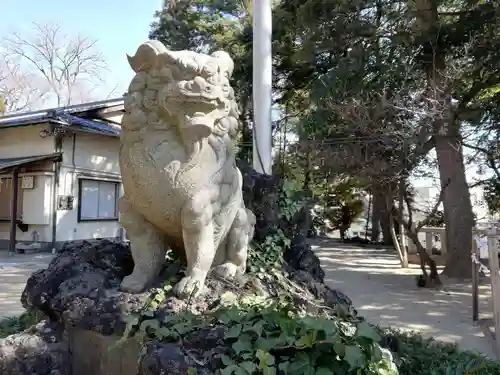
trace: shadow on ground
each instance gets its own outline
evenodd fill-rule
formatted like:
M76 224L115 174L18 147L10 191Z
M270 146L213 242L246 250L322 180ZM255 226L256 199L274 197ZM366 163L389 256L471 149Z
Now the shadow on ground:
M414 277L421 273L418 265L412 265L407 269L401 269L395 250L380 248L360 247L341 243L331 238L319 238L310 241L326 272L325 282L348 295L360 313L372 322L387 327L420 331L424 335L448 342L457 342L461 347L481 352L492 358L496 357L491 340L480 326L472 321L472 291L471 282L460 282L449 279L443 279L444 287L440 290L417 288ZM488 279L483 279L480 288L480 310L481 318L492 317L491 290Z
M20 302L21 293L24 289L27 280L31 275L35 271L42 268L46 268L52 258L52 254L24 254L8 255L7 252L0 251L0 285L2 285L0 292L0 318L11 316L16 316L22 314L25 310Z

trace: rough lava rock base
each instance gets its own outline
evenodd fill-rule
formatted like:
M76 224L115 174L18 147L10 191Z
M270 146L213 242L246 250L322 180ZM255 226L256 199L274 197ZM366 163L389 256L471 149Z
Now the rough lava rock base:
M125 327L125 318L132 313L138 311L145 303L151 291L133 295L118 291L121 280L133 270L133 260L127 244L104 240L70 242L62 247L47 269L35 272L28 281L21 300L25 308L38 310L44 313L52 324L61 328L70 326L107 335L121 335ZM169 374L185 374L188 367L198 367L205 374L210 374L215 364L200 367L193 358L193 353L203 361L214 357L214 350L220 350L223 331L215 329L195 332L183 337L183 348L189 348L190 354L186 355L181 348L175 344L151 343L146 349L140 360L139 371L141 375L164 374L167 367ZM348 297L328 287L323 283L324 275L319 260L307 243L305 236L296 232L290 247L284 254L285 270L293 281L304 286L327 306L342 306L346 311L355 312ZM240 165L244 178L243 190L245 203L255 214L257 219L255 241L263 241L266 234L280 228L289 233L294 231L289 228L293 223L288 223L278 216L281 182L276 177L259 174L248 167ZM216 308L223 293L230 291L241 293L250 288L272 294L272 285L256 285L257 278L247 277L230 283L209 275L203 294L189 302L189 308L196 313ZM14 375L45 375L44 371L38 372L28 364L21 369L16 363L18 349L27 333L12 336L0 342L4 355L0 360L1 374ZM48 342L43 352L33 351L33 357L45 361L46 356L68 360L65 366L69 366L69 353L56 341L57 345ZM158 314L185 310L187 302L171 295L167 298ZM162 274L172 276L171 266ZM34 340L39 340L39 333L33 333ZM50 375L67 374L62 370ZM155 287L163 285L161 279Z
M12 335L0 341L0 375L71 375L71 364L70 355L67 342L64 338L63 326L56 323L42 322L20 333Z

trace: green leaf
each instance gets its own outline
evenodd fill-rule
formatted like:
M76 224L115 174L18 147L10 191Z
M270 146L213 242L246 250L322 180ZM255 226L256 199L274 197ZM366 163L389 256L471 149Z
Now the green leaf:
M183 322L179 323L178 323L173 326L172 325L172 329L179 333L181 335L188 332L192 329L187 323Z
M236 364L232 364L220 370L220 374L223 375L231 375L237 371L238 370L238 366Z
M325 334L327 339L331 338L334 335L338 332L338 329L336 324L335 321L328 319L323 319L321 320L320 321L321 325L321 329Z
M287 372L288 374L288 370L290 366L290 362L288 361L284 362L281 362L278 366L279 369L286 374Z
M233 350L238 354L239 354L244 351L251 351L252 349L252 344L248 335L242 335L232 346Z
M190 367L189 369L188 367L187 374L188 375L195 375L197 374L197 370L194 368Z
M352 345L350 345L345 347L345 353L344 360L348 362L349 365L351 370L361 367L362 367L364 360L364 355L360 347Z
M233 359L228 356L224 354L221 354L220 357L221 361L225 366L229 366L233 364L235 364L234 363Z
M276 368L272 367L266 367L262 369L263 371L263 375L276 375Z
M256 333L258 335L256 336L261 336L265 322L266 321L260 320L255 323L255 324L245 327L244 331L246 332L251 331Z
M252 373L248 373L243 367L239 366L237 366L234 370L234 374L237 375L249 375Z
M159 321L155 319L150 319L152 320L146 320L141 323L140 328L141 331L146 332L147 328L151 328L154 331L158 330L160 327L160 323Z
M380 347L378 344L374 344L373 346L372 359L373 361L377 362L382 360L383 359L383 355Z
M243 352L239 354L239 357L244 360L253 360L254 358L254 353L252 352Z
M317 337L316 331L312 331L307 333L300 337L301 338L294 343L299 347L313 347L316 342L316 335Z
M311 358L307 353L300 352L290 364L287 370L287 375L313 375L315 370L313 365L311 362Z
M259 337L255 342L255 347L262 351L267 352L276 345L275 344L277 340L272 338L268 339L267 339L263 337Z
M163 293L159 293L155 296L154 300L159 303L162 303L165 299L165 294Z
M242 324L237 324L233 326L232 326L225 335L226 338L237 338L240 336L243 327Z
M234 321L238 321L240 310L234 306L229 307L231 308L226 308L224 309L216 315L219 320L223 323L227 325L231 325L229 324Z
M363 321L357 325L357 329L356 334L359 337L364 337L372 340L373 341L378 342L382 339L380 335L375 328L365 321Z
M173 288L173 286L169 284L166 284L163 288L164 292L167 293Z
M315 375L331 375L335 373L331 370L327 368L323 367L320 367L316 369L316 371Z
M154 331L155 336L160 339L162 339L172 337L176 337L178 336L177 333L168 328L164 327L160 327Z
M248 361L246 361L239 364L239 366L246 370L248 374L252 374L257 368L257 366L255 363Z
M275 361L275 360L274 356L269 353L269 352L258 349L255 355L259 361L259 368L262 369L267 368L265 367L270 366L274 365Z
M138 324L139 322L139 317L136 315L129 315L125 316L125 319L124 319L128 326L129 325L134 326Z

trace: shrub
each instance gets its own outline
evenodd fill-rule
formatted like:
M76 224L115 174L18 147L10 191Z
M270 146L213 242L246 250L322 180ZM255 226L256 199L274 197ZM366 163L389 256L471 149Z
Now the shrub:
M19 316L9 317L4 318L0 320L0 339L8 336L14 334L21 332L34 325L38 322L35 312L25 312Z
M491 360L479 354L469 351L461 351L456 344L451 344L439 342L433 339L427 339L416 333L411 333L392 330L386 330L391 334L397 338L399 355L398 366L400 375L496 375L500 374L500 361Z

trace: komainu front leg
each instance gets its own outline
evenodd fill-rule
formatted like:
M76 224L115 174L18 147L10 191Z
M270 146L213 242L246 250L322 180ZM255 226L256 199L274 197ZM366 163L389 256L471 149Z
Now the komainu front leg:
M245 274L249 243L253 237L254 227L256 221L255 216L251 211L241 207L238 211L236 215L226 239L226 261L214 269L218 274L226 278L232 278L238 275Z
M210 195L208 191L202 191L185 204L181 213L183 239L186 255L187 265L185 276L174 288L174 293L180 298L184 298L198 295L202 290L208 273L212 265L215 256L214 239L214 230L212 210Z
M120 289L125 292L134 293L139 293L143 291L154 282L160 271L165 259L166 251L163 239L163 234L159 231L141 215L134 210L124 197L119 199L120 221L127 232L131 245L131 250L134 261L134 269L131 275L125 277L121 284Z

